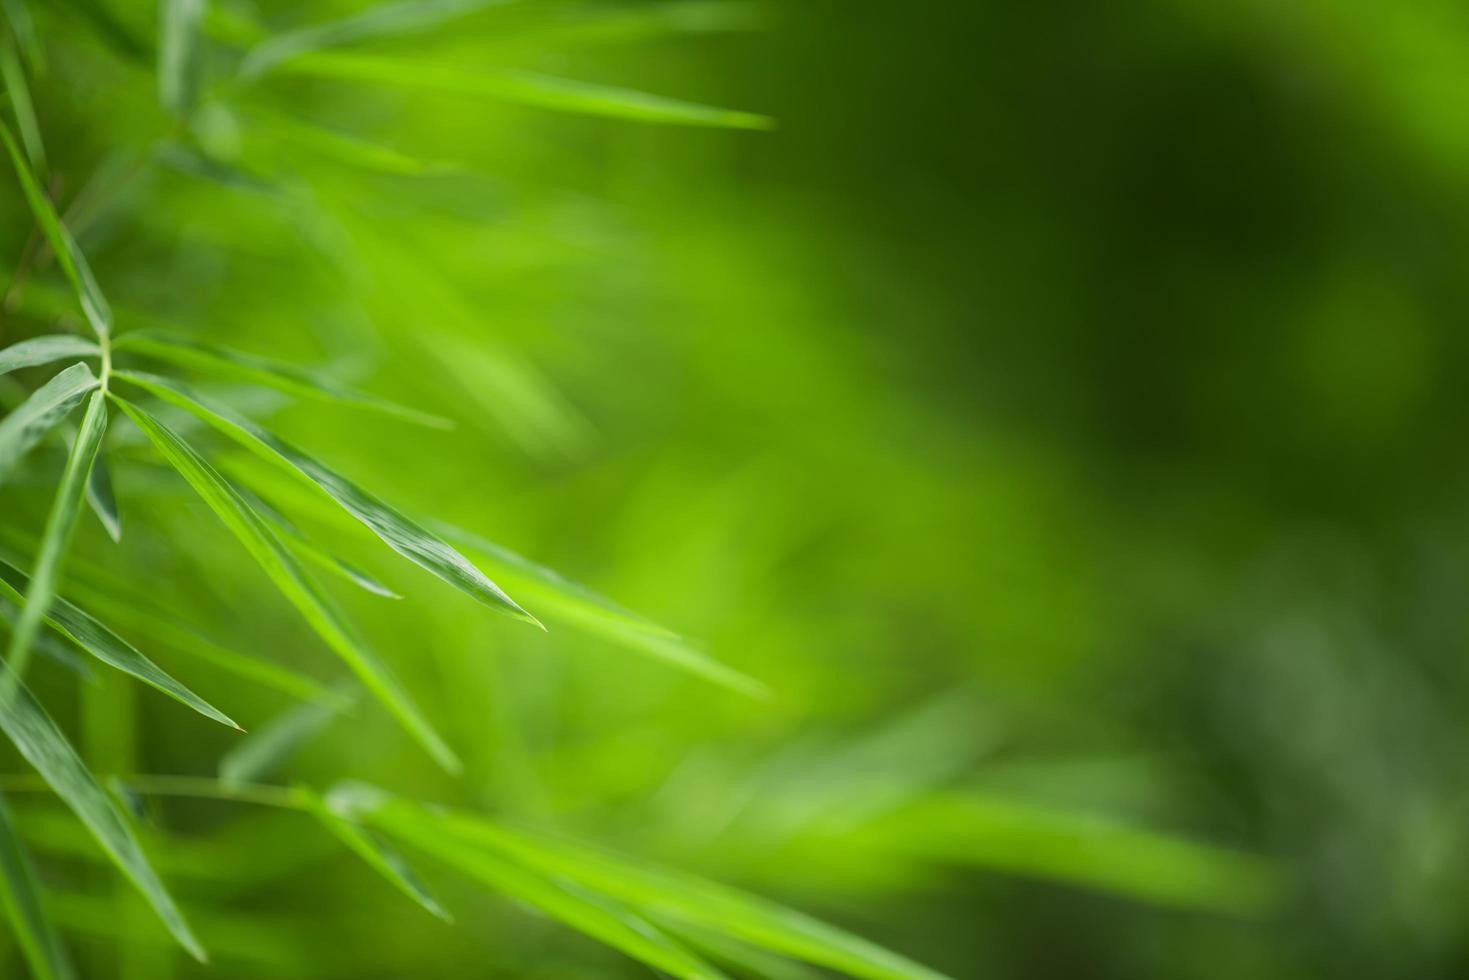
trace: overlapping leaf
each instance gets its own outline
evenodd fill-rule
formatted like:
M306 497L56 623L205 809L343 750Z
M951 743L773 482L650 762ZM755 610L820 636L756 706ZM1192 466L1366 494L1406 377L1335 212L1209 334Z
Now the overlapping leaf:
M98 387L99 382L86 365L78 363L62 371L41 387L35 390L21 405L0 421L0 483L4 482L20 458L27 452L54 426L59 422L90 392Z
M102 350L95 342L72 335L59 334L42 336L18 342L0 350L0 375L23 368L50 363L61 359L100 356Z
M74 973L45 908L40 886L6 804L0 797L0 898L16 938L36 980L70 980Z

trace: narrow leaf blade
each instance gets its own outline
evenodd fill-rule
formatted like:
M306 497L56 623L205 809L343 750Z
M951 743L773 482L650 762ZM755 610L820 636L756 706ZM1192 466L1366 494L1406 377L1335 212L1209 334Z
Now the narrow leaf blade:
M139 407L117 398L121 407L255 558L285 597L292 603L323 640L348 664L361 680L443 768L457 773L461 764L385 666L356 637L307 576L301 566L243 497L183 440Z
M26 588L19 615L12 631L6 659L14 678L23 678L31 643L54 600L63 558L69 546L92 466L107 426L106 394L99 389L94 391L68 458L46 523L33 573Z
M47 714L23 685L16 684L0 705L0 726L26 759L86 825L106 853L138 889L180 944L202 963L208 957L152 867L125 819Z
M20 458L77 405L85 395L97 387L99 382L85 364L78 363L62 371L40 388L0 422L0 484L4 481Z
M58 597L47 613L46 620L54 629L97 659L160 691L205 716L235 729L241 728L234 721L167 673L115 632L83 610L65 599ZM4 558L0 558L0 595L17 602L30 587L30 581L24 573Z
M116 377L130 382L187 411L266 460L321 490L401 555L491 607L540 626L539 622L467 559L447 543L336 472L304 454L252 422L223 407L207 403L180 384L157 376L132 371L115 373Z
M453 922L452 917L432 894L417 874L398 853L381 842L353 821L335 812L314 790L298 785L293 791L297 801L330 832L399 890L433 915L447 922Z
M200 63L200 25L205 0L163 0L160 6L158 65L158 80L160 101L168 109L178 114L187 113L193 106L198 86Z
M100 356L102 349L94 342L78 336L58 334L37 337L18 342L0 350L0 375L24 368L53 362L61 359Z
M41 896L41 888L5 802L0 798L0 899L27 962L37 980L69 980L74 974L55 930L46 912Z

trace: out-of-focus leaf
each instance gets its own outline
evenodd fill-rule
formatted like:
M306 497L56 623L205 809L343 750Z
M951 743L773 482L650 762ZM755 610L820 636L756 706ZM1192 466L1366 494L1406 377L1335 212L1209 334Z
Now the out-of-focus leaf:
M331 703L308 702L294 705L256 728L221 757L218 767L219 778L224 784L233 785L259 781L271 775L305 742L320 732L341 713L342 706Z
M640 917L569 882L532 871L484 848L466 848L461 840L444 832L440 815L406 801L394 800L371 809L371 823L406 843L433 856L495 890L533 906L568 925L663 972L688 980L710 980L724 975ZM342 797L334 793L328 797L334 803Z
M26 58L34 69L39 70L45 65L44 51L35 27L34 21L25 0L0 0L0 13L9 24Z
M432 894L417 874L398 853L353 821L337 813L315 791L303 786L296 786L293 791L297 801L329 831L395 887L433 915L447 922L452 922L453 918Z
M179 943L197 959L204 962L206 954L146 858L131 829L114 804L55 725L22 683L12 684L7 698L0 702L0 725L25 759L31 763L88 828L116 865L131 879ZM7 672L6 681L15 676Z
M442 767L451 772L458 772L461 763L434 730L385 665L357 638L277 537L237 491L180 438L139 407L118 398L123 409L241 542L322 639L337 653L408 731Z
M432 427L449 428L452 422L338 384L313 372L291 365L187 337L148 331L127 333L116 340L115 348L143 354L153 358L202 369L274 388L301 397L342 404L373 411Z
M94 462L86 490L86 499L89 507L96 516L110 538L115 542L120 542L122 531L121 521L109 468L104 454L99 453Z
M242 494L256 511L280 534L284 542L299 556L370 593L388 598L398 599L402 597L372 576L329 552L311 540L274 507L252 492L241 490Z
M40 388L36 389L26 401L0 421L0 484L4 481L19 459L78 404L85 395L100 384L88 366L78 363L62 371Z
M415 0L411 2L387 3L372 7L341 19L280 34L263 41L251 50L241 64L240 71L244 77L257 77L283 62L309 52L381 37L400 37L437 27L453 19L504 0Z
M250 114L257 120L257 128L263 130L279 141L296 145L341 163L380 173L405 176L441 176L462 171L462 166L452 162L425 160L404 153L390 147L280 113L269 113L256 109Z
M240 729L235 722L164 671L125 640L89 614L65 599L58 597L46 615L46 620L52 627L99 660L155 688L207 717L233 728ZM17 602L28 589L30 581L24 573L4 558L0 558L0 594Z
M1278 904L1285 886L1275 866L1258 856L1064 809L975 794L927 794L852 833L853 854L860 856L862 849L934 862L970 866L1067 882L1162 905L1216 911L1239 915L1263 915Z
M460 853L467 847L494 853L532 868L537 874L567 879L647 913L708 927L759 947L872 980L938 980L942 975L890 951L803 914L730 887L685 874L652 867L568 841L511 829L466 811L424 809L415 803L383 794L360 792L345 797L344 806L355 806L372 823L398 833L403 826L435 839L444 854Z
M42 231L74 289L87 320L99 337L106 337L111 330L112 316L111 309L97 284L84 255L57 214L49 198L34 175L8 127L0 122L0 141L5 145L28 203Z
M323 52L297 58L281 69L295 74L392 85L494 99L543 109L647 123L753 130L772 130L775 121L765 115L713 107L624 88L519 71L487 71L427 61L352 54Z
M12 630L6 658L11 675L18 680L24 675L32 641L55 599L62 561L70 544L77 517L80 511L91 469L107 427L106 393L99 389L93 392L65 466L46 522L33 572L25 586L19 614ZM4 697L3 682L0 682L0 698Z
M543 18L530 17L525 23L504 26L483 42L489 46L535 45L537 50L552 47L561 50L573 45L614 44L640 41L672 35L754 31L768 27L771 17L766 5L735 0L673 0L654 4L620 5L591 4L570 9L548 8L551 14Z
M0 797L0 898L17 940L36 980L69 980L74 974L72 968L44 906L41 889L4 799Z
M342 476L299 451L252 422L223 407L208 403L176 382L141 372L116 372L115 376L133 383L171 403L186 410L266 460L324 492L400 554L490 606L538 626L542 625L454 548Z
M33 171L38 174L44 174L47 169L45 150L25 75L14 43L8 36L0 39L0 76L9 94L18 129Z
M160 102L168 109L178 114L186 113L193 107L198 87L201 64L201 40L200 23L205 5L204 0L161 0L159 16L158 81Z
M0 375L23 368L40 365L66 358L101 356L101 349L95 342L81 337L60 334L41 336L18 342L0 350Z
M157 640L181 652L236 676L300 699L339 707L345 707L344 700L319 682L285 666L236 651L186 626L179 625L178 618L168 611L142 607L135 603L117 600L93 591L87 598L90 605L106 611L110 619L131 623Z

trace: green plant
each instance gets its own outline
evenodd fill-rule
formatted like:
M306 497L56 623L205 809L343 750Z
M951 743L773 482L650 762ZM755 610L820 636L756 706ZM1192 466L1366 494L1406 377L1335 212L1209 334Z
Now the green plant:
M50 789L66 802L183 946L201 961L207 954L144 853L123 806L131 793L196 795L303 811L431 914L450 916L392 847L405 843L663 972L686 978L722 975L680 937L691 929L865 977L928 977L933 972L858 938L744 893L497 824L484 816L429 807L358 786L317 792L262 784L257 778L366 692L447 772L460 769L455 752L308 570L308 563L379 596L393 592L313 541L237 476L224 476L178 427L193 419L369 528L391 550L496 611L538 627L541 623L449 542L466 539L558 618L742 693L762 697L763 685L719 663L665 630L534 563L457 529L430 530L298 448L176 378L145 371L142 361L186 368L409 424L444 426L444 420L333 382L322 375L186 335L139 328L116 316L74 234L87 198L76 198L73 217L60 215L47 188L48 162L26 75L42 70L44 44L24 0L8 0L0 65L15 129L0 122L0 137L37 230L6 293L6 307L65 324L68 305L79 311L90 334L51 333L14 340L0 351L0 374L66 365L21 399L0 424L0 484L82 409L27 574L13 553L0 558L0 610L9 632L0 725ZM95 776L24 683L33 653L68 656L44 630L217 722L238 730L236 722L161 668L91 612L61 596L72 537L85 505L116 542L126 532L112 478L106 435L126 418L228 529L352 676L332 689L230 650L215 650L216 664L306 699L229 752L218 780L127 774ZM432 167L350 135L290 118L251 92L262 77L285 73L450 91L551 109L658 123L760 129L763 117L518 71L476 71L334 50L366 42L431 32L486 5L466 0L391 4L273 37L236 11L192 0L166 0L158 6L157 94L171 121L157 156L223 184L279 179L221 159L210 150L207 113L239 109L276 140L301 143L349 165L421 174ZM11 924L36 977L59 978L73 973L17 830L0 804L0 877ZM77 4L74 11L126 58L140 58L148 50L101 5ZM665 8L642 29L720 24L747 11L704 4ZM182 629L133 590L96 599L148 619L157 632ZM70 300L26 279L52 259L73 292ZM149 397L180 412L172 425L143 402ZM6 777L7 792L37 788L24 777ZM207 47L215 68L202 71Z

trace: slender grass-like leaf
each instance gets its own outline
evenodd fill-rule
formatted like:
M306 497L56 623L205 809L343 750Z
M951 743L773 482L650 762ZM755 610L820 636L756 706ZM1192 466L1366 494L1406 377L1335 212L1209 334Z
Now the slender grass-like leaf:
M943 975L851 934L803 914L730 887L685 874L652 867L568 841L511 829L474 814L451 810L429 810L398 797L362 795L364 818L396 833L404 826L436 839L447 854L471 845L526 865L539 874L568 879L645 912L714 929L753 945L871 980L937 980Z
M282 113L271 113L254 107L250 114L256 122L255 130L267 132L278 141L300 147L335 161L369 171L393 175L423 177L448 175L462 171L462 166L452 162L420 159L387 146Z
M25 0L0 0L0 13L8 23L26 58L34 69L40 70L45 64L44 51L31 14Z
M308 702L294 705L256 728L220 758L218 773L222 784L236 785L259 781L271 775L298 749L307 741L326 728L343 711L341 706L329 703Z
M488 71L422 60L410 60L368 55L322 52L300 57L281 68L294 74L390 85L485 98L550 110L648 123L767 131L775 126L770 117L754 113L712 107L635 90L520 71Z
M125 601L119 601L93 591L87 598L88 603L116 621L130 623L151 637L180 652L240 678L309 702L345 707L343 698L319 682L288 667L234 650L189 627L179 625L178 618L171 613Z
M113 803L56 726L22 683L13 683L7 698L0 702L0 726L18 749L90 830L109 857L129 877L181 945L200 961L206 960L206 954L146 858L134 834Z
M37 180L9 128L0 122L0 141L5 145L28 203L42 231L74 289L87 320L100 338L110 334L112 319L111 309L97 284L84 255L57 214L49 198Z
M640 917L599 896L592 895L568 881L529 870L484 848L466 848L462 841L444 832L439 815L403 801L395 800L372 810L371 822L398 839L442 861L492 889L533 906L573 928L666 973L687 980L711 980L725 975Z
M488 47L533 47L537 52L551 46L559 51L574 46L636 42L674 35L756 31L768 27L771 19L767 5L736 0L672 0L653 4L625 5L586 5L567 9L548 7L548 15L541 18L530 17L526 22L502 26L482 42Z
M296 786L293 790L296 800L330 832L400 891L433 915L447 922L452 922L453 918L428 889L419 876L399 854L352 820L336 812L313 790L304 786Z
M50 363L60 359L86 357L100 357L101 349L95 342L79 336L59 334L36 337L15 343L0 350L0 375L23 368Z
M185 114L192 108L198 87L201 64L201 37L200 26L205 0L163 0L159 5L158 85L161 104L176 114Z
M89 507L103 526L109 537L115 542L120 542L122 533L121 520L108 464L104 453L99 452L94 462L86 490L86 500Z
M89 660L60 639L41 632L34 639L32 645L36 652L84 679L91 680L93 676ZM18 615L18 607L15 603L4 598L0 598L0 625L8 632Z
M164 671L129 643L91 615L64 598L57 597L46 615L46 620L53 628L99 660L153 687L207 717L233 728L240 729L235 722ZM5 559L0 558L0 595L18 602L23 594L29 592L31 583L25 574Z
M358 639L267 524L231 486L183 440L137 406L117 398L121 407L243 544L285 596L329 646L348 664L361 680L443 768L456 773L461 765L386 667Z
M0 484L4 481L19 459L78 404L89 392L98 387L99 382L86 364L78 363L60 372L44 385L34 391L26 401L0 421Z
M499 580L509 583L518 594L531 598L546 618L563 623L745 695L764 700L771 698L770 688L705 653L675 633L648 620L552 570L473 533L435 521L430 526L471 553L485 557Z
M539 621L520 606L454 548L366 491L248 420L227 409L205 401L180 384L157 376L130 371L116 372L114 376L137 385L168 402L186 410L251 451L308 484L318 488L380 537L391 549L490 606L540 627Z
M226 376L271 387L300 397L342 404L373 411L436 428L452 428L451 421L348 388L312 372L293 366L192 338L141 330L120 336L114 345L116 349L135 352L157 359L210 371Z
M25 75L14 41L8 36L0 39L0 76L9 94L18 129L33 171L38 174L46 173L47 167L45 150Z
M55 597L63 559L70 544L77 516L80 512L91 469L107 427L107 404L105 392L99 389L93 392L66 463L45 526L32 574L25 587L19 615L12 631L6 657L11 676L18 680L24 676L31 642L45 619ZM0 684L0 698L4 698L4 687Z
M505 0L415 0L413 1L381 4L337 20L310 26L271 37L250 50L239 68L242 76L257 77L283 62L312 51L383 37L399 38L413 33L432 29L459 17Z
M272 526L296 555L330 572L337 577L373 594L392 599L402 599L400 595L370 575L329 552L309 539L296 525L256 494L242 488L241 493L255 510Z
M45 908L41 888L7 806L0 796L0 898L16 938L36 980L70 980L74 973Z

